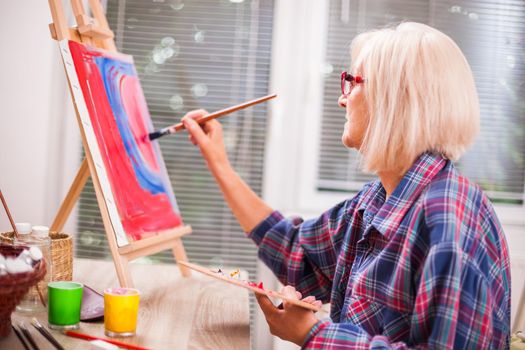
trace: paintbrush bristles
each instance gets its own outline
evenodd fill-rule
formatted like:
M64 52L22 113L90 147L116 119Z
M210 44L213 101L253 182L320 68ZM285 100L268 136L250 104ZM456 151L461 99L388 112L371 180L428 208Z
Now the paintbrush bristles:
M153 132L149 134L149 139L152 141L165 135L172 133L169 127L168 128L164 128L157 131Z
M18 232L14 221L11 215L5 199L1 190L0 191L0 198L1 200L8 217L11 225L12 226L15 237L18 238Z
M31 324L56 348L54 349L60 350L64 350L64 348L53 336L34 316L31 320Z

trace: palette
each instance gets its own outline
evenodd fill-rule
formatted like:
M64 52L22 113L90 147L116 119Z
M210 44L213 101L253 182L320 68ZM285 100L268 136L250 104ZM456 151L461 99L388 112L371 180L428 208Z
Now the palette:
M222 281L228 283L250 290L257 294L265 295L271 297L278 298L282 300L290 303L316 312L320 310L320 308L312 304L296 299L291 298L281 293L271 290L265 289L258 287L256 283L247 281L240 280L227 275L221 274L216 271L185 261L178 261L177 263L181 265L185 266L193 270Z

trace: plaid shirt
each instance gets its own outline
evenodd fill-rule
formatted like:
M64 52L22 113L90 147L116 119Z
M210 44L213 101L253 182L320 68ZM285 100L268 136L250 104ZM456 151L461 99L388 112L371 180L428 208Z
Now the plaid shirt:
M259 247L259 256L277 276L282 283L292 285L304 295L313 295L324 302L331 302L331 320L320 321L311 330L303 346L307 349L391 349L423 348L440 349L503 349L509 347L510 320L510 269L507 244L500 224L489 201L479 188L458 173L451 162L439 156L426 153L419 157L387 200L385 191L379 181L369 183L353 198L340 203L317 218L306 221L296 218L285 219L279 212L274 212L254 229L249 235Z

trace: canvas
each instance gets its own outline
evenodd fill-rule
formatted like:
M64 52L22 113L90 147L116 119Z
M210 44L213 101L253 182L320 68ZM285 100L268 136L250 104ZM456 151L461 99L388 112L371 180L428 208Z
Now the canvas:
M109 213L119 246L125 245L131 240L139 240L182 225L182 220L158 144L149 140L148 134L154 130L137 73L131 56L117 53L111 53L72 41L61 41L61 51L79 115Z

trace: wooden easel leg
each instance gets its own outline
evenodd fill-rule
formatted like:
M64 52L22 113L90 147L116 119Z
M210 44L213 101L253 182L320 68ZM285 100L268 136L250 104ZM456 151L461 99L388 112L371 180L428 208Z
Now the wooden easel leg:
M129 262L127 258L117 253L117 256L113 256L113 258L120 286L123 287L133 288L134 286L133 282L129 268Z
M177 262L178 261L188 261L186 253L181 239L179 238L174 240L174 245L172 249L173 254ZM191 271L188 267L178 264L182 276L187 277L191 276Z
M62 4L62 0L48 0L53 20L52 34L55 34L51 36L56 40L70 39L69 32L69 28L68 24Z
M63 201L59 210L51 226L50 231L55 232L61 232L72 210L90 175L87 159L84 159L70 188L67 195Z

